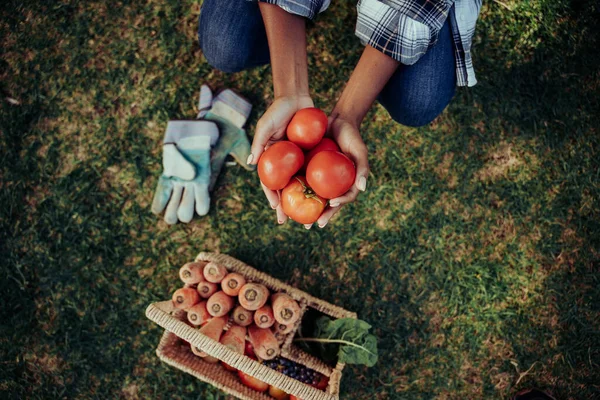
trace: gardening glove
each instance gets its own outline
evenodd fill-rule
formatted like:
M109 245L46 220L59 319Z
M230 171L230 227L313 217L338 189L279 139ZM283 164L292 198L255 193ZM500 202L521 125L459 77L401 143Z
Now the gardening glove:
M194 214L194 210L201 216L207 214L210 206L209 185L211 177L210 156L211 147L217 143L219 132L216 124L210 121L169 121L163 142L163 171L157 186L152 206L152 213L159 214L165 210L164 219L168 224L175 224L178 220L185 223L190 222Z
M220 134L218 142L212 152L211 159L211 176L209 186L209 191L213 190L219 174L228 155L231 155L235 161L247 170L251 171L255 169L256 165L249 165L245 162L250 154L250 143L243 127L247 120L253 106L248 101L229 89L222 91L213 99L209 86L203 85L201 89L198 118L204 118L217 124Z

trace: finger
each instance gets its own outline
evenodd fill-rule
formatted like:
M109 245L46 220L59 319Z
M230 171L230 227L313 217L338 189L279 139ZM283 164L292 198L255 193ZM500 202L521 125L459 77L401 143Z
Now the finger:
M192 220L194 212L194 200L195 202L194 193L194 187L191 185L186 185L184 188L182 197L181 202L177 210L177 216L179 220L184 223L188 223Z
M177 215L177 211L181 200L183 190L183 186L179 183L175 182L173 185L173 191L170 199L166 209L164 219L166 223L171 225L177 223L178 219Z
M172 182L170 179L166 179L161 176L159 179L156 189L151 208L151 210L154 214L158 215L163 212L166 206L171 195L172 189Z
M272 209L276 209L280 202L279 200L279 196L277 192L269 189L261 182L261 186L266 197Z
M355 184L353 185L348 192L341 196L333 199L330 199L329 202L330 206L335 208L335 207L352 202L357 198L359 191Z
M283 210L283 209L280 203L276 208L276 212L279 225L280 224L284 224L288 219L288 217Z
M305 229L310 230L313 224L304 224Z
M342 207L340 206L338 207L330 207L325 210L322 214L317 221L319 228L324 228L328 223L333 216L337 214Z
M210 197L208 187L208 185L204 184L197 183L194 185L195 203L196 201L195 207L197 214L201 216L207 215L210 207Z

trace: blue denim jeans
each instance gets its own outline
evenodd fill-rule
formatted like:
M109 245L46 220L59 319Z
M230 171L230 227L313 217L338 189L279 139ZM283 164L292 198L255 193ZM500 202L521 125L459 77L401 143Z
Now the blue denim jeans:
M407 126L422 126L428 124L444 110L454 95L456 86L456 69L453 42L448 22L446 22L439 35L438 42L413 65L400 65L378 97L379 101L395 121ZM209 64L222 71L232 73L269 63L269 49L262 17L257 3L244 0L204 0L199 21L199 41L201 49Z

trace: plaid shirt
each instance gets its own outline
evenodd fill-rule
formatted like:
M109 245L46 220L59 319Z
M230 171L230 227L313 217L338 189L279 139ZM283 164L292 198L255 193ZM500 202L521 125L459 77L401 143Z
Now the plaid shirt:
M455 47L457 83L460 86L472 86L477 84L470 51L476 23L483 0L359 0L357 5L358 17L355 32L363 44L367 44L400 62L409 65L414 64L433 45L437 42L439 32L448 17L452 33ZM330 0L260 0L268 3L275 4L291 13L313 19L330 5Z

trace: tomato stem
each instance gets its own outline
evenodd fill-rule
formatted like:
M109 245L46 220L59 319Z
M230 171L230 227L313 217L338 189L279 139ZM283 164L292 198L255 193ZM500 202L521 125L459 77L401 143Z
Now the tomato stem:
M309 199L310 198L317 200L320 204L324 204L323 203L319 196L314 192L315 191L306 185L304 183L300 178L296 177L296 180L302 185L303 189L303 193L305 197L305 198Z

